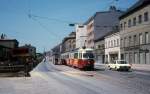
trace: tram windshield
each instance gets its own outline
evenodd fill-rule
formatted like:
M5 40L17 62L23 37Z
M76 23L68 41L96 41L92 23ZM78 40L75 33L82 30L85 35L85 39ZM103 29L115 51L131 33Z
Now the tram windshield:
M94 58L94 57L93 53L83 53L83 58Z

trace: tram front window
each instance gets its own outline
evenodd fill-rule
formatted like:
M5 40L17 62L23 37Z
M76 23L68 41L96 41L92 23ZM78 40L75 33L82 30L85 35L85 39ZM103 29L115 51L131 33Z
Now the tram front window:
M83 58L94 58L94 57L93 53L84 53L83 56Z

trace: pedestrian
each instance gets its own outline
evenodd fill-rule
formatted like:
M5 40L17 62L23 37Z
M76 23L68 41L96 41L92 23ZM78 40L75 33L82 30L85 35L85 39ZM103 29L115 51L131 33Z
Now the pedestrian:
M44 62L46 62L46 57L44 57Z

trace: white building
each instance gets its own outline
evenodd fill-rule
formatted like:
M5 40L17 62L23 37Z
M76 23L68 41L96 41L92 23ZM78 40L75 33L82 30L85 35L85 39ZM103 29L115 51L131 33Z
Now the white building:
M105 58L106 56L105 61L108 62L112 62L114 60L121 59L120 48L120 35L118 31L117 33L113 33L108 35L108 36L105 37Z
M86 45L87 36L87 32L86 25L78 24L77 24L75 28L76 34L76 48L81 48L88 45Z

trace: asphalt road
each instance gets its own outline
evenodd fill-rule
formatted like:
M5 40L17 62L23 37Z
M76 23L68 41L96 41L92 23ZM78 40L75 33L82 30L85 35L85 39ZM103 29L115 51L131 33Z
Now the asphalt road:
M4 78L0 78L0 94L150 94L150 73L146 72L139 71L125 72L121 72L108 70L104 70L98 69L95 71L81 71L77 69L71 68L67 66L59 65L53 65L52 63L48 62L43 62L38 65L31 73L31 77L26 77L28 78L22 77Z

